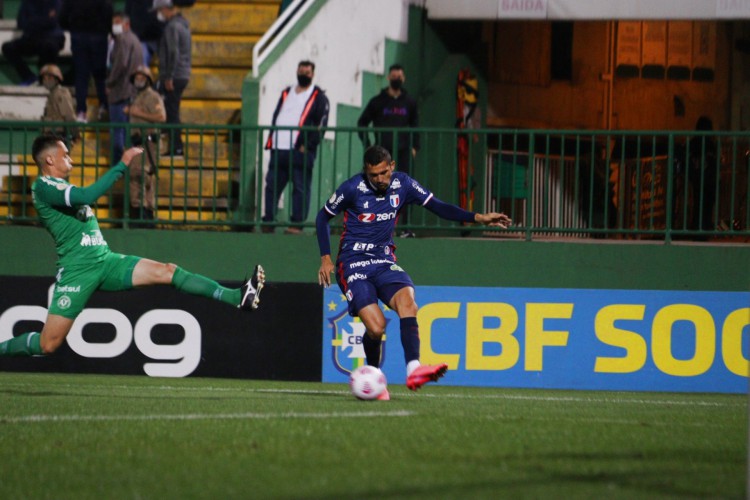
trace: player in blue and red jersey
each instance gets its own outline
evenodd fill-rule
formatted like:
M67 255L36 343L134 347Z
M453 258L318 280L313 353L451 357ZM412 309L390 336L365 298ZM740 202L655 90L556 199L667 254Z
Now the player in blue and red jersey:
M407 388L416 390L429 381L435 381L444 375L448 368L446 364L422 366L419 361L419 349L420 345L413 282L407 273L396 263L395 248L392 237L398 215L407 204L420 204L443 219L461 222L473 222L505 228L511 221L504 213L473 213L443 202L405 173L394 171L395 165L389 152L383 147L376 145L366 149L363 172L342 183L319 212L316 222L321 261L318 277L320 285L329 286L331 272L335 271L338 285L347 298L349 313L360 318L366 327L363 343L367 365L379 367L381 356L381 339L385 332L386 319L378 304L378 298L399 315L401 339L407 365ZM344 230L341 236L336 265L331 260L329 220L344 211ZM389 399L387 392L378 399Z

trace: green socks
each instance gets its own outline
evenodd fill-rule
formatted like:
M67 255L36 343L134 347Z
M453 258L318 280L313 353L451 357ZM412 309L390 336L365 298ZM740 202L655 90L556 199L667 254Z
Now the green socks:
M0 343L0 356L25 356L42 355L43 353L40 344L40 333L36 332L29 332L13 338L7 341Z
M230 289L222 286L213 280L201 275L191 273L177 266L172 279L172 283L175 288L182 292L214 299L235 306L239 305L241 292L240 289Z

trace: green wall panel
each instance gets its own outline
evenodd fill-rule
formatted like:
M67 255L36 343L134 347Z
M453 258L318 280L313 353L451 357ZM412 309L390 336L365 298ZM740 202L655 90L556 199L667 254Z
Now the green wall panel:
M397 241L399 262L419 285L569 288L734 291L750 291L750 246L732 245L628 243L611 243L531 242L475 238L427 238ZM223 280L241 280L252 264L263 263L271 282L316 282L319 263L317 240L313 235L297 236L198 231L142 230L106 230L102 232L114 251L176 263L192 271ZM55 253L52 239L43 229L23 226L0 226L0 275L54 276Z

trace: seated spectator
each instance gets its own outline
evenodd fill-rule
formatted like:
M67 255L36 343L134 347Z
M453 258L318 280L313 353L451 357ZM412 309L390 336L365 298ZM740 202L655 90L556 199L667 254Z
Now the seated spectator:
M25 61L24 57L37 56L39 67L56 63L58 54L64 45L64 34L59 24L60 0L22 0L19 9L17 19L17 28L22 31L21 37L7 42L2 45L2 52L4 56L15 69L21 80L21 85L28 86L36 82L37 78Z
M40 72L40 79L43 86L50 92L46 102L42 121L49 122L75 122L75 115L73 98L68 89L62 86L63 76L59 67L53 64L43 66ZM78 132L77 128L70 128L59 126L47 127L43 129L45 133L51 133L65 138L66 145L78 138Z
M155 220L156 200L156 180L158 164L158 154L160 134L158 128L147 128L133 127L131 131L131 141L134 146L143 146L144 154L134 157L130 164L130 220ZM153 76L147 66L140 66L129 77L137 92L132 104L126 111L130 116L130 121L133 125L164 123L166 119L166 111L161 97L153 88Z

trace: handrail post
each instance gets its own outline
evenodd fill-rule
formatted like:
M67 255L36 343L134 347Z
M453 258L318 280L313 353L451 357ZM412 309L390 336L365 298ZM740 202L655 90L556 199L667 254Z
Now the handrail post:
M665 217L665 244L670 244L672 239L673 211L673 191L674 175L673 171L674 153L674 134L670 132L668 135L668 150L666 170L667 170L667 185L665 205L666 212Z
M535 140L534 132L530 132L529 139L527 173L527 184L526 217L526 221L525 241L532 241L532 233L531 229L533 214L534 175L534 162Z

